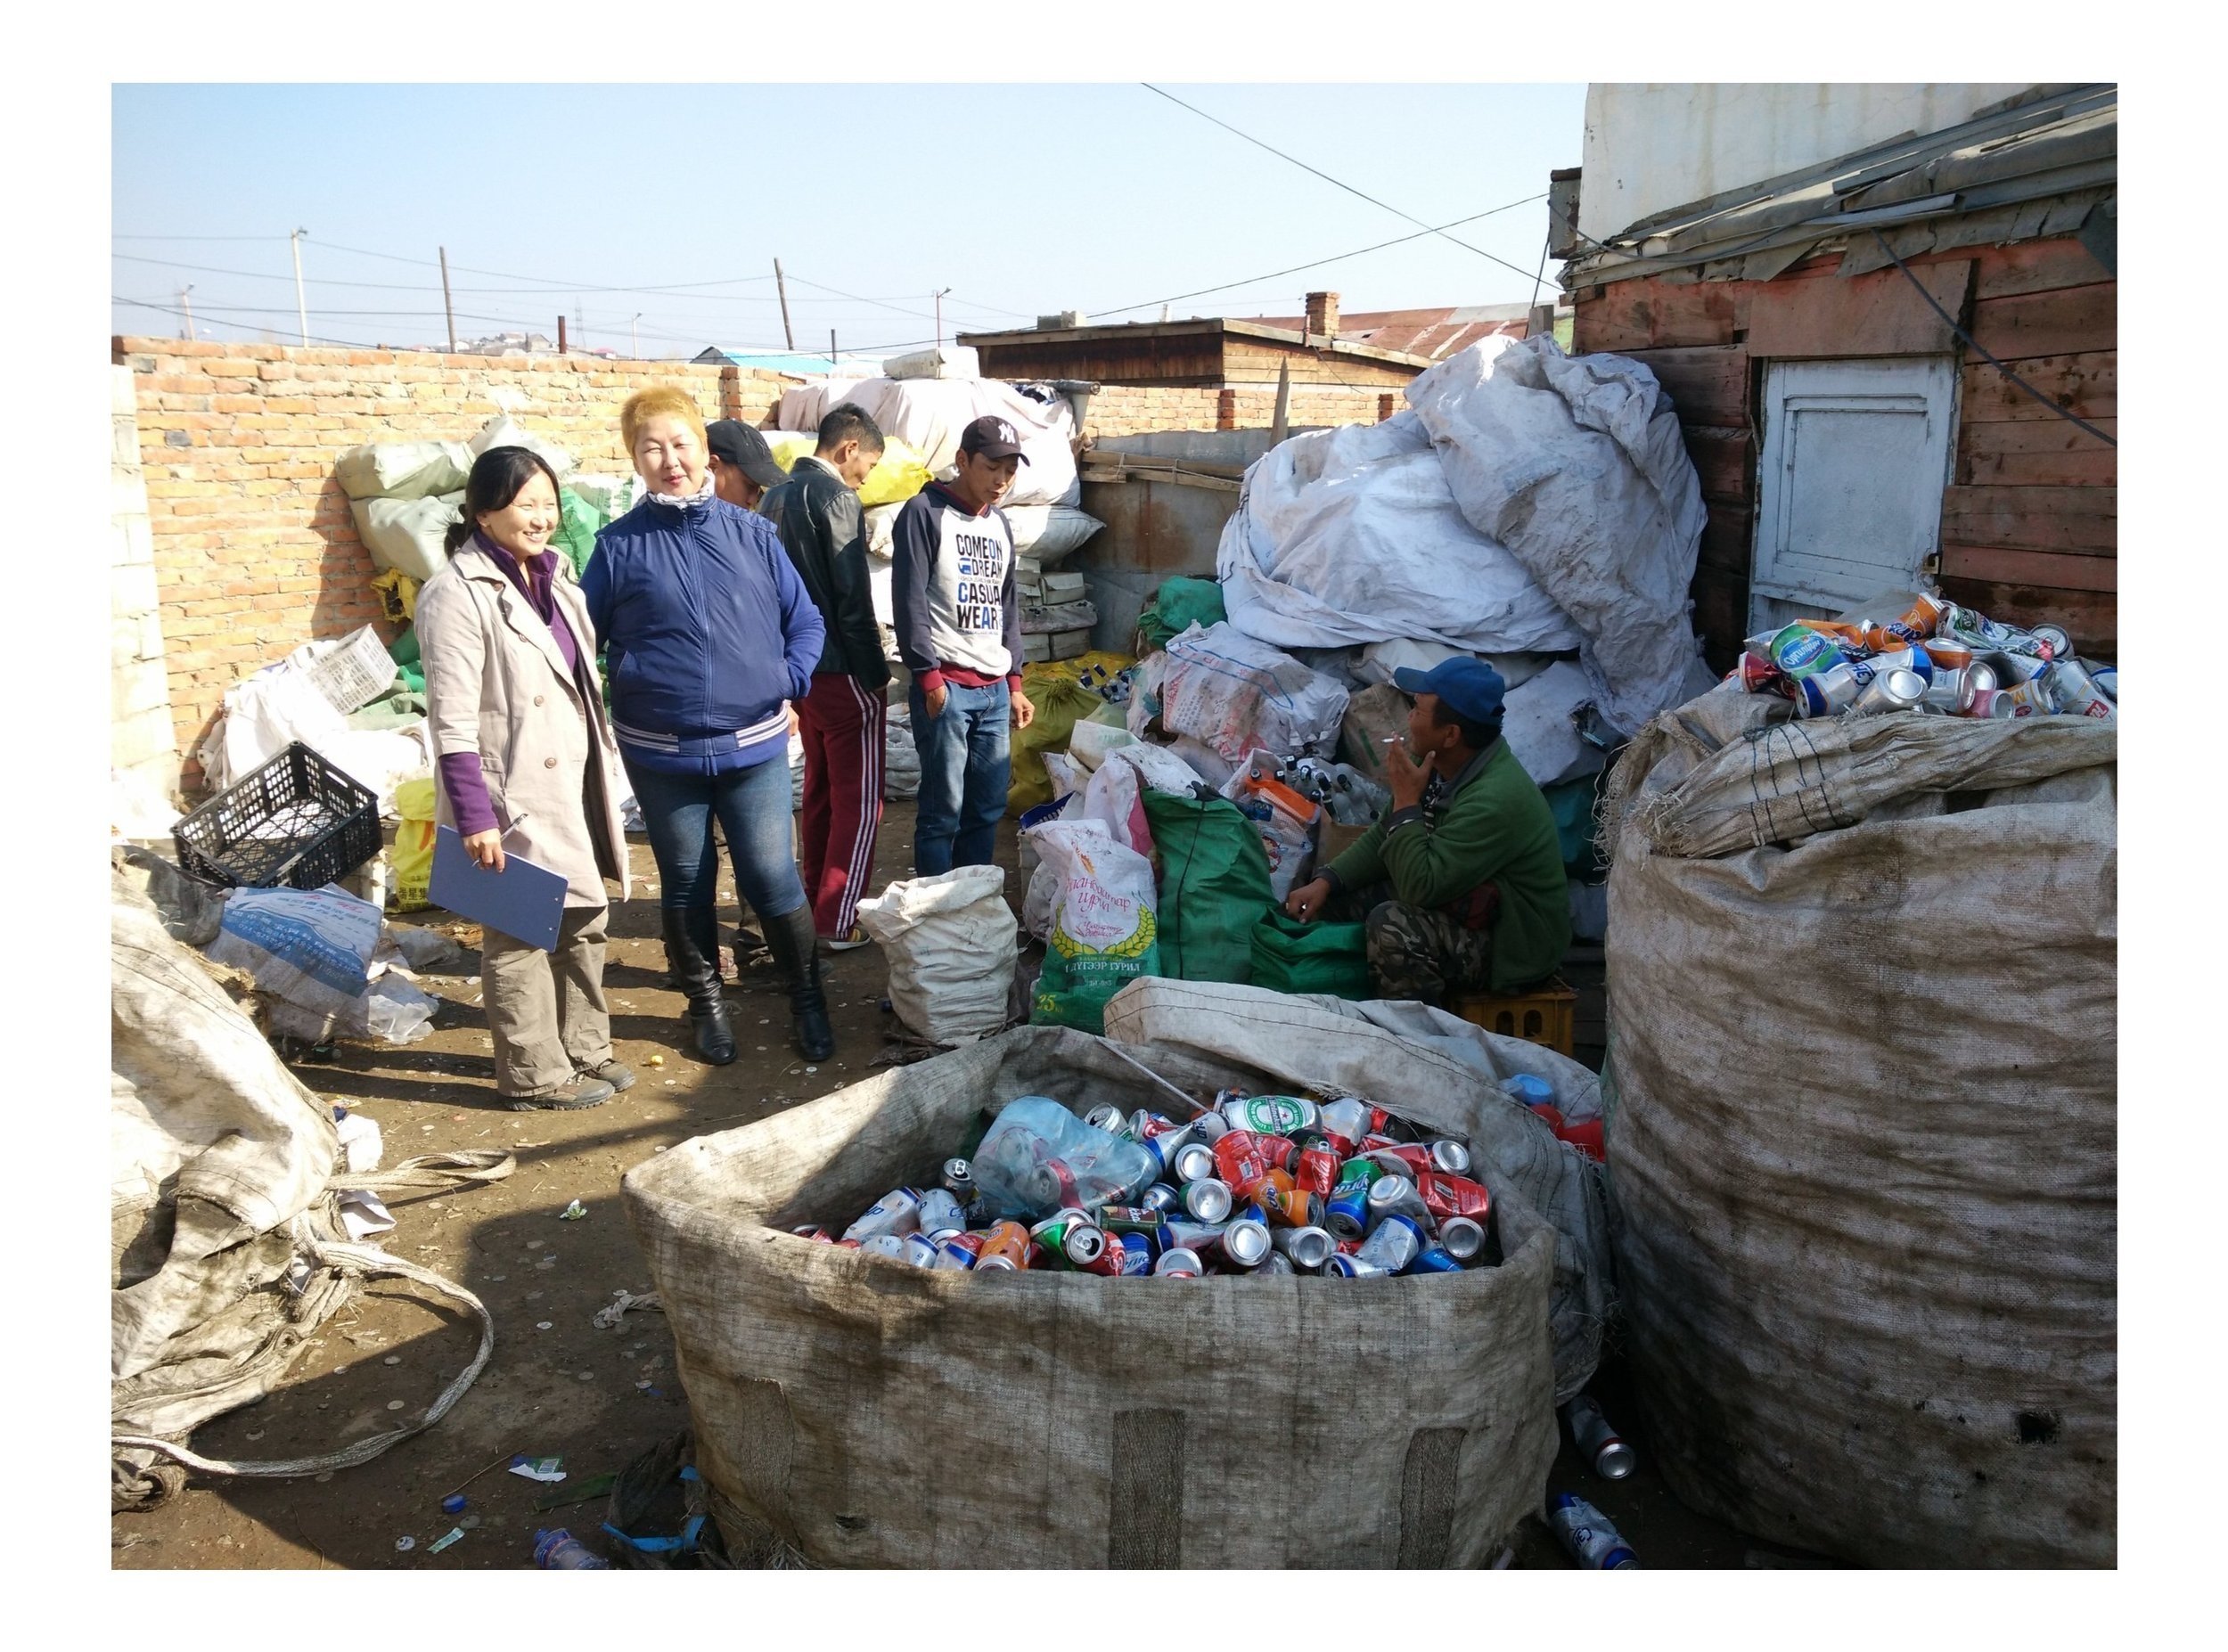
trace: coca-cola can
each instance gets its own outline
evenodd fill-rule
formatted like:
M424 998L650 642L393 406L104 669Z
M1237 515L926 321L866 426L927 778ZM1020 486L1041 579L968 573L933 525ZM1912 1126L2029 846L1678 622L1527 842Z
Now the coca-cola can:
M1787 680L1771 660L1754 652L1743 652L1730 677L1747 693L1785 693Z
M1442 1139L1429 1143L1429 1153L1432 1166L1440 1173L1454 1175L1468 1175L1471 1165L1471 1157L1466 1145L1459 1141Z
M1187 1247L1178 1247L1165 1250L1155 1263L1152 1272L1155 1276L1196 1278L1204 1274L1204 1264L1198 1253Z

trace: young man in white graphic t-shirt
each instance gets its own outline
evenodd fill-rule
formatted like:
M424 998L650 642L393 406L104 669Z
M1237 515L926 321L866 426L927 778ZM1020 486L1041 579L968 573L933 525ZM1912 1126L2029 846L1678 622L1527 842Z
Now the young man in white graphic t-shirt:
M915 873L925 876L993 861L996 824L1004 809L1010 771L1010 728L1028 728L1036 710L1021 690L1021 647L1012 532L997 503L1010 492L1020 464L1027 462L1013 423L995 414L972 421L961 438L955 478L948 484L931 483L905 504L893 529L893 595L898 650L913 679L909 693L913 735L922 768L915 835Z

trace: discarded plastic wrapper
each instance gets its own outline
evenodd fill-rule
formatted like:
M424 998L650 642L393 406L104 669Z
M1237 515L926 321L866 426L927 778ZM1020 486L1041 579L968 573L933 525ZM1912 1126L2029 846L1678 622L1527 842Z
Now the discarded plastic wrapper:
M430 1545L429 1553L439 1553L461 1541L464 1534L463 1527L453 1527L447 1533Z
M396 1222L383 1203L375 1194L359 1190L342 1191L340 1199L339 1214L351 1242L360 1243L368 1237L390 1231L396 1226Z
M563 1221L574 1221L585 1217L587 1213L586 1207L577 1197L569 1205L565 1210L560 1213L558 1219Z
M562 1481L567 1476L561 1468L562 1457L553 1456L529 1460L521 1455L509 1466L509 1472L535 1481L552 1484Z

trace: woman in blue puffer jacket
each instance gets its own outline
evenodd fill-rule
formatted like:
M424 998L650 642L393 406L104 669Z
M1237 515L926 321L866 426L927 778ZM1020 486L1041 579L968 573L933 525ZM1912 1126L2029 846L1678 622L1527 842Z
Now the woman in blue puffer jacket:
M814 923L792 849L788 702L808 693L825 629L772 523L715 496L702 420L692 398L678 387L657 386L631 396L621 413L622 436L649 495L602 530L581 582L596 634L605 642L614 732L646 825L661 880L661 912L668 958L685 993L696 1049L712 1064L733 1062L737 1050L721 989L717 949L716 854L710 827L716 814L733 856L738 893L757 912L768 947L790 985L798 1046L808 1060L825 1059L834 1050L818 968Z

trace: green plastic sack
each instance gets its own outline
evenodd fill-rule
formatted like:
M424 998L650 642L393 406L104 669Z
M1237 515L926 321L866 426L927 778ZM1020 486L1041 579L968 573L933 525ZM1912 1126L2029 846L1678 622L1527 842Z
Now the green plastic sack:
M1053 783L1042 758L1045 751L1066 752L1076 721L1091 715L1106 702L1070 675L1033 666L1024 668L1023 691L1035 706L1036 717L1028 728L1012 734L1007 812L1016 816L1053 798Z
M1206 628L1224 621L1227 616L1218 581L1174 576L1161 584L1152 602L1142 610L1137 626L1148 651L1165 648L1168 641L1196 623Z
M1141 798L1160 864L1159 912L1161 973L1171 978L1247 984L1255 979L1251 935L1257 919L1273 908L1269 864L1257 827L1229 799L1190 799L1146 788Z
M1252 985L1287 994L1323 994L1357 1001L1372 996L1366 955L1365 927L1363 923L1301 922L1274 908L1262 915L1251 934Z
M606 518L569 488L560 488L561 523L552 540L552 545L564 552L577 579L583 572L594 550L596 534L606 523Z

